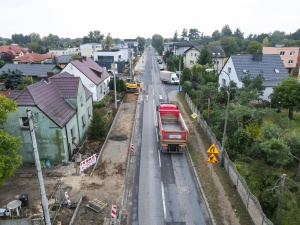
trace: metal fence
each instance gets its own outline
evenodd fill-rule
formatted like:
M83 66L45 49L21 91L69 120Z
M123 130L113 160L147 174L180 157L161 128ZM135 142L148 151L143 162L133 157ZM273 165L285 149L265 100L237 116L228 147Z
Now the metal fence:
M229 158L225 148L224 151L219 154L223 154L224 164L225 169L228 173L231 180L235 186L249 214L253 221L257 225L274 225L264 214L260 204L256 197L251 193L244 178L239 174L233 162ZM210 142L215 144L220 151L221 149L221 143L217 140L215 135L207 124L205 120L202 119L200 113L197 108L193 103L190 97L185 93L185 99L189 106L192 112L197 114L197 121L205 133Z

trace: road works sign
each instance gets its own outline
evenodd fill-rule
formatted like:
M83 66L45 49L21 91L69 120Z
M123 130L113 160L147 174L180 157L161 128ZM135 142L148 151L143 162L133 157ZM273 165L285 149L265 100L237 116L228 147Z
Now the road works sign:
M197 118L197 114L195 113L194 112L191 116L194 118L192 119L196 119Z
M217 157L216 158L215 154L211 154L206 161L208 163L218 164L219 163Z
M215 154L219 154L219 151L215 144L213 144L208 148L207 153Z

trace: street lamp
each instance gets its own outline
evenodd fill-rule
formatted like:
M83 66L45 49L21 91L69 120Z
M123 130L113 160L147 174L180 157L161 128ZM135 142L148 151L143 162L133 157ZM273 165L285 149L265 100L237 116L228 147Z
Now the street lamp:
M230 82L231 84L230 74L223 70L221 70L219 74L219 76L223 72L228 76L229 80L228 90L226 91L227 93L227 104L226 108L225 121L223 133L221 148L221 166L225 165L224 164L224 149L226 133L228 118L229 108L230 92ZM211 72L216 70L215 69L206 69L207 72Z
M179 86L178 89L180 93L180 86L181 72L181 56L180 54L179 57ZM182 56L184 57L185 55L184 53ZM183 66L184 66L184 65L183 64Z

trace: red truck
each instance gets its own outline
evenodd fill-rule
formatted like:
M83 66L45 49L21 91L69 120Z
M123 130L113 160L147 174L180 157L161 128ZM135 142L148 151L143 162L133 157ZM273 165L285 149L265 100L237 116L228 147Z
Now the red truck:
M182 117L177 105L170 103L161 103L157 108L157 116L158 124L159 140L160 152L176 153L183 153L187 149L186 145L189 131Z

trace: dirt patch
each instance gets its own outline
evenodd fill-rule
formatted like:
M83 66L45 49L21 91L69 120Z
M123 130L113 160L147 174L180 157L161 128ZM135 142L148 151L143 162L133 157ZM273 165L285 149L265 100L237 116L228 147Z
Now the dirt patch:
M138 95L134 94L130 94L125 96L123 104L119 109L119 117L115 123L110 136L103 151L102 156L92 176L93 166L79 174L79 164L80 160L77 163L77 168L75 163L67 164L52 165L51 168L43 168L42 171L44 179L45 189L49 204L50 217L61 221L63 225L69 223L75 209L73 208L68 208L64 194L68 192L70 196L82 196L82 201L78 215L74 224L78 225L97 224L108 224L107 222L111 212L111 204L117 204L119 209L122 199L123 190L124 192L127 161L130 140L137 102ZM14 176L6 180L4 184L0 186L0 208L6 207L7 203L15 199L19 199L19 195L28 194L29 203L29 207L22 207L21 215L25 217L25 209L28 209L31 214L38 214L42 217L42 211L39 187L36 170L34 166L23 166L17 170ZM88 142L86 150L80 158L83 159L95 153L98 155L105 141L101 142ZM96 199L106 205L99 213L85 206L89 203L88 202ZM60 203L58 208L55 201L59 201Z

